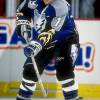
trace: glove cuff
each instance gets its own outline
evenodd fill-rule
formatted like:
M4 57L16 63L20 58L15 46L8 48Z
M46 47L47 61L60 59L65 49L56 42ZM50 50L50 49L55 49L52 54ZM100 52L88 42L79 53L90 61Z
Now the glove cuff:
M36 56L42 49L42 44L39 42L35 41L31 41L30 44L32 47L33 45L34 52L34 56Z
M25 20L21 19L23 20L17 20L16 23L17 27L19 25L30 25L30 22L27 20Z

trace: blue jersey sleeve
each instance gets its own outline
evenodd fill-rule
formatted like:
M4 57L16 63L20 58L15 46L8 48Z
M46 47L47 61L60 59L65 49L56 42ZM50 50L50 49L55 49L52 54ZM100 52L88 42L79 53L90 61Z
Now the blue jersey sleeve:
M56 16L52 19L51 23L51 27L56 30L56 32L55 39L59 41L61 41L65 39L66 38L68 38L73 35L73 34L75 30L75 23L73 18L71 14L71 7L70 6L66 1L62 0L56 0L56 2L55 2L50 6L52 6L54 10L53 9L52 12L54 11L55 15Z

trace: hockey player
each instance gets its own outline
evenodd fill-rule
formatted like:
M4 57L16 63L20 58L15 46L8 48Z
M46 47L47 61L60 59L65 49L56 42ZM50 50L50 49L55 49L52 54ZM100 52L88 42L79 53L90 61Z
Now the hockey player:
M62 91L64 95L65 100L79 100L78 93L78 85L76 81L75 80L74 69L76 60L78 55L79 45L79 36L75 26L74 20L71 14L71 8L67 1L65 0L21 0L21 1L17 9L16 16L17 21L16 19L17 24L16 31L19 36L23 38L26 34L26 32L29 39L30 39L30 43L24 48L24 53L27 58L27 59L24 65L23 75L22 80L17 97L17 100L31 100L31 98L35 90L37 81L38 81L32 62L31 57L31 55L35 57L39 71L40 75L41 75L44 69L48 64L53 57L55 57L55 65L57 73L56 74L57 78L61 84L62 86ZM32 23L32 25L29 24Z

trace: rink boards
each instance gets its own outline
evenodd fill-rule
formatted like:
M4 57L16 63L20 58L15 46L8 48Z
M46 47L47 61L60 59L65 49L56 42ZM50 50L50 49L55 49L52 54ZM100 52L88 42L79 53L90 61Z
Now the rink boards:
M100 77L99 79L100 73L100 60L99 62L100 56L100 47L99 45L100 41L99 37L100 39L99 33L100 35L100 20L76 20L77 29L78 29L80 37L80 44L81 44L79 53L78 60L76 64L76 71L75 69L76 76L76 80L80 81L79 82L79 95L84 97L91 98L100 98ZM21 74L23 69L22 66L23 65L26 58L25 57L22 50L23 45L25 45L25 43L16 36L15 31L15 19L0 19L0 96L15 96L17 92L21 79ZM43 78L43 82L47 81L47 84L45 83L44 82L45 88L48 87L48 97L54 97L63 98L62 92L61 91L61 87L59 83L57 81L55 74L56 73L55 68L48 67L44 72ZM39 87L37 87L37 91L34 93L35 97L43 96Z
M100 98L100 85L96 85L90 84L86 85L88 84L79 84L79 96L86 98L91 98L89 97L94 98ZM15 97L17 94L18 88L20 84L19 82L13 82L7 83L4 82L0 83L0 96ZM60 84L58 83L44 83L45 91L46 89L48 94L47 97L50 98L63 98L63 97ZM42 97L43 97L43 95L40 88L39 84L38 83L37 88L33 96L35 97L39 97L37 98Z

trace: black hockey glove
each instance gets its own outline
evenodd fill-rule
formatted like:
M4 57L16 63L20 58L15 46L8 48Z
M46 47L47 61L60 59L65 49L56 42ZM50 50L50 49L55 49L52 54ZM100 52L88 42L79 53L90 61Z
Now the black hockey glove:
M31 39L31 29L30 22L27 20L17 20L16 23L17 24L16 29L16 33L19 35L17 36L24 37L25 34L26 36L26 32L29 39L30 37Z
M35 56L42 50L42 44L40 42L32 40L24 49L24 53L26 57L31 57L32 55Z

